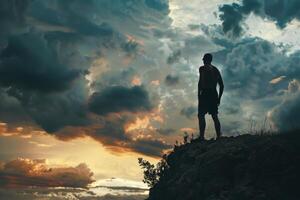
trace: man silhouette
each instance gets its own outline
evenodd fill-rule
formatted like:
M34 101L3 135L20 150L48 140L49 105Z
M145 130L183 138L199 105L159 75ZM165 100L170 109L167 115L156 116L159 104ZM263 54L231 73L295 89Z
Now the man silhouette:
M211 65L212 59L212 55L208 53L204 55L203 59L204 66L199 67L199 71L200 77L199 75L198 90L198 114L200 134L200 140L204 140L205 126L206 128L205 116L208 112L211 115L214 122L217 138L218 140L221 136L221 127L220 122L218 116L218 107L220 103L224 88L222 77L219 71L215 66ZM216 88L219 83L219 94Z

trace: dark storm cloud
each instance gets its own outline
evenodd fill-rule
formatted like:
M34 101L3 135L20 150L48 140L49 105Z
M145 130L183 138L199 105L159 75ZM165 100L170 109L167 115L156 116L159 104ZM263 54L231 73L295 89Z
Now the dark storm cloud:
M0 32L0 94L1 98L0 115L0 121L15 124L22 122L43 130L63 140L73 139L77 137L90 136L108 147L123 147L127 150L138 152L141 147L129 136L124 132L124 126L135 121L137 114L150 111L154 106L150 100L148 92L144 87L137 86L131 87L132 78L144 70L139 65L145 65L144 59L148 59L143 55L135 65L128 68L123 63L123 57L133 59L141 50L145 51L144 42L145 37L150 43L158 43L147 28L152 26L158 29L166 29L169 24L168 16L169 10L168 1L162 0L127 0L106 1L86 0L62 1L58 0L40 1L29 1L21 0L9 1L3 0L0 4L0 26L4 28ZM142 141L147 144L143 152L158 154L160 150L157 142ZM100 70L103 77L99 75L89 82L84 75L90 74L95 67L95 74ZM93 63L103 59L104 67ZM89 91L97 91L91 97ZM112 119L114 114L117 119ZM94 113L99 114L95 118ZM161 144L162 148L167 147ZM155 146L151 150L151 145Z
M12 36L9 38L7 47L1 52L0 59L0 84L5 90L7 95L14 97L17 102L16 106L20 105L24 108L19 110L19 112L13 113L16 119L23 115L24 111L40 126L48 132L53 132L67 125L81 125L86 124L88 120L85 117L86 111L84 111L83 102L85 98L73 87L81 84L76 83L83 78L81 76L83 70L73 67L72 63L62 62L63 54L58 54L58 48L54 48L45 38L42 33L30 33ZM6 116L0 120L7 120ZM70 91L74 92L70 97ZM63 119L57 116L65 116ZM11 118L9 121L13 121Z
M174 75L170 75L170 74L166 76L165 79L165 84L168 86L173 86L179 83L179 77Z
M66 126L81 126L88 125L90 122L87 116L87 109L85 105L85 97L81 94L74 90L66 92L63 93L50 95L46 94L36 94L30 93L26 96L18 97L27 113L32 117L39 126L49 133L52 133L61 129ZM19 94L12 94L12 96L16 96Z
M240 12L241 6L235 3L231 4L233 5L224 5L218 10L223 14L220 14L220 18L222 21L223 30L226 34L227 33L230 31L232 31L233 36L237 36L241 35L242 31L242 29L241 25L243 18L243 14Z
M247 16L251 13L253 13L263 18L267 18L276 22L276 23L279 28L283 28L290 22L294 19L300 20L300 2L297 0L278 0L274 1L264 0L242 0L241 4L233 3L220 6L219 11L221 12L220 17L222 21L223 29L225 33L231 32L234 36L240 36L243 31L242 25Z
M102 77L94 81L93 86L94 87L98 90L100 91L108 87L120 85L126 87L130 87L132 86L131 82L133 78L136 74L136 70L134 68L130 67L117 72L113 71L109 71L105 73L104 73Z
M20 33L9 37L7 46L1 53L0 72L0 85L9 89L2 91L11 97L6 97L14 100L16 108L19 104L24 109L11 109L19 111L7 115L4 109L1 110L1 120L7 122L17 122L21 115L23 120L30 117L42 128L48 132L55 132L66 126L82 126L88 124L89 120L86 115L88 111L84 105L87 98L87 88L85 88L86 80L79 74L85 74L91 62L92 58L84 55L80 52L80 45L85 44L85 49L103 49L113 48L124 43L124 51L131 53L136 48L134 44L127 44L124 38L112 38L111 28L91 24L83 21L89 19L86 15L80 12L74 12L82 6L89 5L93 2L81 1L60 1L55 3L55 1L35 1L31 4L19 1L10 1L0 9L5 14L11 9L13 16L8 15L11 23L20 26L29 27L25 20L25 9L29 7L26 14L37 18L44 23L43 26L58 25L69 28L67 32L57 30L49 32L37 31L34 29L27 33ZM84 36L98 36L93 40L88 40ZM81 16L71 16L77 13L81 13ZM72 22L72 19L79 19ZM35 26L34 22L31 26Z
M39 20L47 23L52 25L56 25L70 28L80 34L88 36L111 36L114 32L112 28L109 24L105 23L99 24L99 25L95 23L90 19L88 15L84 14L80 10L80 8L87 11L92 11L91 7L94 3L94 1L87 1L78 0L74 1L53 1L45 2L37 1L32 4L30 11L30 15L35 18Z
M117 31L123 31L128 33L133 31L134 32L143 34L140 30L141 27L136 24L146 25L148 23L153 23L152 19L156 18L155 17L149 20L148 16L152 14L165 16L169 11L168 1L162 0L145 0L141 1L137 0L129 0L125 1L121 0L109 1L85 0L65 1L54 0L46 2L36 0L30 10L30 15L36 19L51 25L67 27L83 35L90 36L109 36L113 35L118 37L118 33L115 33L115 29L121 28ZM127 26L123 26L125 20Z
M286 131L298 129L300 128L300 105L300 94L298 94L294 97L289 99L287 99L274 109L272 113L272 122L274 122L276 127L277 128L281 131Z
M150 156L157 157L161 155L163 151L168 149L172 146L162 140L157 139L153 138L141 138L133 139L125 132L125 128L128 123L134 123L135 119L134 115L130 114L120 116L117 114L113 114L107 117L102 117L100 121L98 122L98 126L94 128L92 127L87 130L87 134L104 145L107 148L113 151L120 152L124 152L128 151L140 153ZM168 133L172 130L168 130Z
M86 0L64 1L59 1L54 0L50 1L34 1L31 6L28 15L36 20L33 25L43 22L42 27L61 29L67 29L63 31L57 31L54 33L46 33L49 35L64 42L72 40L85 46L101 53L102 50L111 49L120 49L129 54L133 54L136 52L138 44L133 40L127 41L126 36L129 33L126 31L122 32L124 28L123 23L117 21L121 19L115 20L115 17L119 17L125 20L133 20L135 17L130 18L131 12L133 12L132 3L121 1L102 1ZM141 6L144 4L140 4L137 6Z
M50 1L34 1L31 5L28 14L33 19L30 24L30 25L45 32L45 38L57 46L59 45L66 46L65 50L68 50L68 54L70 52L70 48L74 51L83 46L87 51L97 51L99 56L102 50L111 49L121 49L125 51L132 50L126 53L132 53L134 44L128 44L125 35L115 28L107 20L99 19L98 14L102 12L102 9L112 9L104 1L85 0L65 1L58 1L54 0ZM82 56L82 52L77 56ZM70 46L70 44L74 45Z
M165 149L165 150L168 149L172 148L172 145L167 144L160 140L156 139L139 139L129 144L129 147L133 149L138 152L140 152L146 155L150 156L161 157L162 155L162 150Z
M275 127L281 131L288 131L298 129L300 128L300 85L299 81L295 80L294 80L289 83L288 90L286 90L284 95L284 100L278 105L273 108L270 113L270 120L274 123Z
M6 41L6 36L9 36L9 34L19 31L20 31L24 28L26 28L25 17L26 11L31 1L32 0L13 0L15 1L7 0L2 0L0 3L0 24L1 28L0 33L0 51L1 49L1 44Z
M189 119L190 119L196 116L197 112L197 107L193 106L191 106L183 108L180 112L180 114L188 118Z
M49 187L87 187L90 183L94 182L93 178L93 174L86 164L82 163L75 167L51 168L47 166L44 159L39 159L35 160L18 158L18 159L7 162L0 166L0 187L26 187L30 186Z
M146 5L150 7L151 8L156 9L161 11L166 10L168 10L169 6L168 4L168 0L145 0Z
M251 39L247 38L239 42L230 47L228 47L224 50L214 53L214 62L219 62L223 66L222 71L226 83L226 88L240 97L245 98L250 98L255 99L265 97L274 94L279 90L278 85L274 85L270 84L270 81L275 78L282 76L286 76L288 81L294 78L299 78L300 72L300 68L297 63L300 58L300 54L296 52L290 55L286 55L286 53L282 51L274 44L258 38L253 38Z
M170 135L175 133L177 131L175 129L171 128L160 128L156 130L158 131L157 132L162 135Z
M24 23L25 13L31 0L17 0L13 1L9 0L2 0L0 3L0 19L1 23L5 23L6 21L10 21L13 23L17 23L21 24ZM5 25L9 25L8 23Z
M116 146L123 147L119 144L123 143L121 144L127 143L131 141L131 138L127 135L126 134L124 128L125 124L133 121L133 117L131 116L110 116L110 118L106 117L108 118L103 117L99 122L100 126L95 129L96 130L92 132L91 136L95 139L99 141L103 144L107 146Z
M231 48L235 46L234 41L230 39L224 35L223 28L221 25L215 25L217 24L209 25L201 24L200 27L200 29L204 34L205 35L211 39L215 44L220 46L223 47L223 50L227 48L231 49Z
M6 91L4 89L0 89L0 118L2 122L5 122L9 124L16 124L24 122L29 123L31 123L31 119L30 118L24 109L21 104L17 99L13 97L8 95Z
M1 63L0 64L0 84L4 87L9 87L20 90L27 90L43 92L51 92L64 90L70 87L72 82L80 75L80 71L69 68L60 63L57 53L50 48L46 40L41 36L37 34L28 33L16 36L11 36L8 41L8 46L3 51L0 56Z
M105 115L109 113L114 113L126 111L133 112L143 111L147 111L151 110L152 106L149 97L148 93L143 87L139 86L135 86L131 88L120 86L116 86L112 87L108 87L103 90L99 92L94 93L91 97L89 103L89 108L91 111L100 115Z

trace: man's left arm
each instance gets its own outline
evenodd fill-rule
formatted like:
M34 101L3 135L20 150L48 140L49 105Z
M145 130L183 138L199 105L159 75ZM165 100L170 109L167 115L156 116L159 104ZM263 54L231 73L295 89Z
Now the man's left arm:
M223 94L224 89L224 85L222 77L220 72L219 71L218 69L218 77L219 91L218 102L219 100L218 105L220 105L221 98Z

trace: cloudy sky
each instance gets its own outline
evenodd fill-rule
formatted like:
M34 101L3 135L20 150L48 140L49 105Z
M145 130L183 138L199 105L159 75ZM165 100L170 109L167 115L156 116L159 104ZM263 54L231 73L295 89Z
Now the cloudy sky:
M220 69L225 85L224 97L219 108L223 134L229 136L262 129L274 130L282 132L300 127L300 39L300 0L213 0L209 1L201 0L45 0L1 0L0 8L0 176L8 180L12 177L18 180L10 185L5 181L0 184L8 186L31 184L43 186L48 183L52 186L85 186L95 180L113 177L141 181L142 173L137 164L137 157L144 157L153 162L165 151L171 148L176 140L181 140L184 131L198 134L197 103L197 91L198 71L204 53L209 52L214 56L213 64ZM209 118L206 138L214 137L214 129ZM68 179L63 178L65 173L72 174ZM78 185L72 185L75 179Z

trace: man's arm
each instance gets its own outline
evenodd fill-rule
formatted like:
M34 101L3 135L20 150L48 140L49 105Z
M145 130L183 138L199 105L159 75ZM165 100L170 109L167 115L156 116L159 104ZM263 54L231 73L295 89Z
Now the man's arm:
M221 98L223 94L224 89L224 85L222 77L219 71L218 72L219 76L218 80L219 88L219 103L220 105Z
M201 71L199 67L199 76L198 89L198 99L199 99L201 92L202 88L201 81Z

